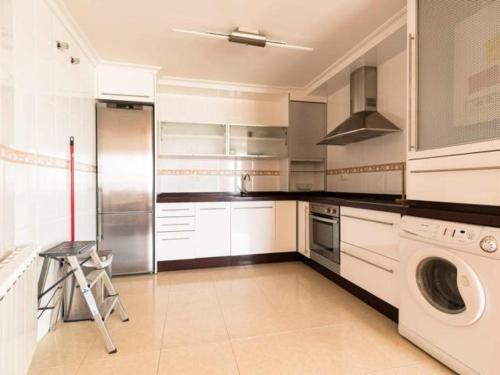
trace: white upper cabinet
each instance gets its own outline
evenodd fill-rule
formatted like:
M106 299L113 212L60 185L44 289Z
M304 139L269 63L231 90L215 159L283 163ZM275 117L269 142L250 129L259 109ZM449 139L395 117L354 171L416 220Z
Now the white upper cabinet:
M499 55L498 38L500 34L500 1L441 0L410 0L408 8L408 48L409 54L408 111L408 199L496 205L500 204L500 114L499 98L500 82L498 78Z
M297 205L296 201L276 201L276 239L274 251L277 252L287 252L296 251L297 227Z
M154 70L131 67L110 65L100 65L98 68L98 91L97 95L99 99L109 99L126 101L145 102L155 102L156 73Z
M243 98L237 97L201 95L175 94L158 94L159 113L158 114L160 121L167 122L223 124L273 126L284 127L288 126L288 97L285 95L276 96L248 97Z
M275 247L276 230L275 225L275 201L254 201L250 202L231 202L231 255L242 255L268 253L273 251Z

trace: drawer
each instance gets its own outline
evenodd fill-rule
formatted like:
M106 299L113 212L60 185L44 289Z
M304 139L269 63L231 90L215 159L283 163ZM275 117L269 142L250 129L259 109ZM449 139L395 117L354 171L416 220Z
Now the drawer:
M157 234L156 255L157 261L161 261L185 259L190 259L195 257L195 231L186 231L184 232L163 232Z
M372 252L341 242L341 276L383 300L398 308L399 294L399 262Z
M195 217L161 217L156 219L156 232L160 233L161 232L166 232L187 231L195 231Z
M400 214L369 210L346 207L341 207L341 221L340 225L341 229L341 241L359 247L372 251L395 260L399 260L399 225L401 218Z
M156 217L184 217L195 216L195 203L162 203L156 205Z

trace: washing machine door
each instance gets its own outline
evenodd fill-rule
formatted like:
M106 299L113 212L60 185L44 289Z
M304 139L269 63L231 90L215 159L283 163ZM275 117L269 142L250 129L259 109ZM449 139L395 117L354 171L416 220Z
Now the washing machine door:
M446 250L438 248L426 248L419 250L410 257L406 270L407 281L410 292L417 302L428 314L444 323L457 326L464 326L471 325L480 318L484 311L485 305L485 294L479 278L471 267L458 256Z

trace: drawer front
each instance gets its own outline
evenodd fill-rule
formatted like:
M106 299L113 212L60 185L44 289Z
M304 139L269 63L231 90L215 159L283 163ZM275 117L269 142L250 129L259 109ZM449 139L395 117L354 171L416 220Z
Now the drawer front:
M188 231L195 231L195 217L160 217L162 218L157 218L156 223L156 232L160 233L161 232L165 232Z
M195 215L195 203L160 203L162 204L157 204L156 209L156 217L187 217Z
M399 232L400 214L361 209L346 207L341 207L341 241L372 251L384 256L397 260L399 259Z
M341 243L341 276L392 305L398 308L399 296L399 262L389 258L380 255L345 243Z
M156 259L159 261L186 259L190 259L195 257L195 231L187 231L185 232L165 232L157 234Z

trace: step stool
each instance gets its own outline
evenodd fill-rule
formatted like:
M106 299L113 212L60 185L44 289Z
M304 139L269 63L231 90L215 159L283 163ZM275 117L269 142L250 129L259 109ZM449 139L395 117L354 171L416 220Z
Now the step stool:
M52 331L55 327L60 313L63 290L62 283L70 277L74 276L94 322L104 340L107 351L111 354L118 352L106 327L105 322L115 307L118 309L121 320L126 323L129 319L118 294L115 290L105 269L112 261L112 256L108 255L106 261L102 261L97 251L95 241L68 241L58 245L41 253L40 256L44 258L38 286L40 316L47 310L53 310L50 325ZM44 291L47 275L53 260L62 266L59 270L59 280ZM99 280L103 280L103 287L107 295L98 305L91 289ZM54 289L54 293L45 307L41 306L42 298ZM81 266L96 268L85 276Z

